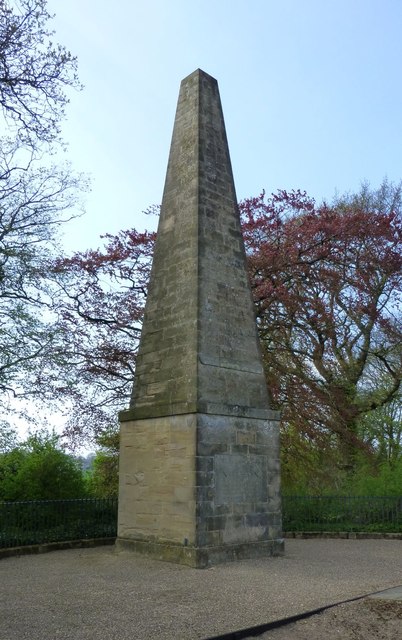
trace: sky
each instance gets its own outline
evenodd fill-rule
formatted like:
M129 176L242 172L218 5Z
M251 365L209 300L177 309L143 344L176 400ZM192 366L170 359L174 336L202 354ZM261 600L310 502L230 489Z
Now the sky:
M280 189L302 189L320 201L340 193L357 191L364 179L376 188L384 177L398 183L402 177L402 0L119 0L48 0L57 40L78 57L80 78L84 86L83 92L73 92L62 131L68 146L68 157L75 169L90 174L93 189L86 199L86 215L68 224L63 241L68 252L101 246L100 235L134 227L140 230L156 228L156 221L141 212L161 201L180 80L199 68L218 79L238 199Z

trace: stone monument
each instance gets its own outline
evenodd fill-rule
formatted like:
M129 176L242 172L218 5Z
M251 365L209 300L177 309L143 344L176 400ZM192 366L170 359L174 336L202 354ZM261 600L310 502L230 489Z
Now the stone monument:
M153 263L130 408L120 413L121 435L119 506L117 548L128 548L162 559L202 568L223 561L282 553L279 453L279 413L270 410L245 259L245 253L217 80L199 69L182 81L176 114Z

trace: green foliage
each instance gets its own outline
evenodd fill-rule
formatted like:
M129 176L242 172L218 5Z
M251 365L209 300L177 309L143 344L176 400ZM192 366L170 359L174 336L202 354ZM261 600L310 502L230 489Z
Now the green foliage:
M345 496L402 496L402 457L392 465L387 462L376 463L371 455L362 453L357 455L356 464L352 473L343 467L340 452L318 450L314 443L309 443L304 450L298 449L300 457L291 459L287 451L282 450L282 493L286 496L296 495L301 496L326 496L330 495Z
M9 451L0 455L0 500L18 501L23 500L63 499L84 497L85 493L85 485L83 475L78 462L60 448L57 436L42 432L31 436L23 443Z
M92 469L86 476L87 490L89 495L100 498L110 498L118 496L118 472L119 450L119 431L113 428L109 428L101 433L96 440L101 449L97 452L92 464Z
M0 454L2 454L12 450L17 446L17 435L14 429L12 429L8 423L4 421L0 421Z
M375 464L366 459L360 459L356 470L353 475L346 479L341 489L342 493L349 495L360 496L402 496L402 457L391 466L387 461Z
M341 465L341 457L338 444L334 438L322 435L319 441L299 432L295 427L284 424L282 429L281 440L281 471L282 491L283 495L311 495L318 496L328 494L338 493L344 481L345 473Z
M376 458L378 462L387 462L392 468L402 458L402 397L398 396L390 402L383 406L376 409L363 417L359 424L360 437L371 446L375 453ZM378 386L378 380L376 382Z
M355 449L355 463L352 471L345 464L342 447L334 436L323 436L318 440L301 433L295 428L284 425L282 433L281 462L282 468L282 493L286 496L296 495L301 496L402 496L402 457L400 444L400 423L393 422L387 430L381 421L374 424L374 412L369 420L360 425L360 432L365 448ZM383 422L385 416L389 418L390 412L383 408L377 413Z

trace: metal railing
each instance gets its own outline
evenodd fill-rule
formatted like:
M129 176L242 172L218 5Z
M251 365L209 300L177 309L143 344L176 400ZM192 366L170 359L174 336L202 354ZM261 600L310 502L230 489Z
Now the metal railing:
M0 502L0 548L98 538L114 538L117 533L117 498L90 499ZM287 496L283 496L283 528L285 532L361 532L398 533L402 532L402 497Z
M402 532L402 496L391 497L341 496L283 496L283 528L285 532L299 532L303 531L318 532L377 532L381 533Z
M0 548L6 548L55 542L97 538L115 537L117 528L117 498L108 498L106 499L46 500L40 501L0 502Z

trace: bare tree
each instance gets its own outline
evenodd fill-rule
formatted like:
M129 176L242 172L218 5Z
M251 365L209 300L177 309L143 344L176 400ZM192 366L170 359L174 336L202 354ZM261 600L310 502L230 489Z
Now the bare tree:
M40 142L52 142L60 137L60 125L68 99L65 90L68 87L80 88L77 73L77 61L65 47L54 43L52 39L54 32L49 26L52 16L48 13L46 0L20 0L12 2L5 0L0 0L0 101L6 125L11 128L11 133L24 143L35 147Z

